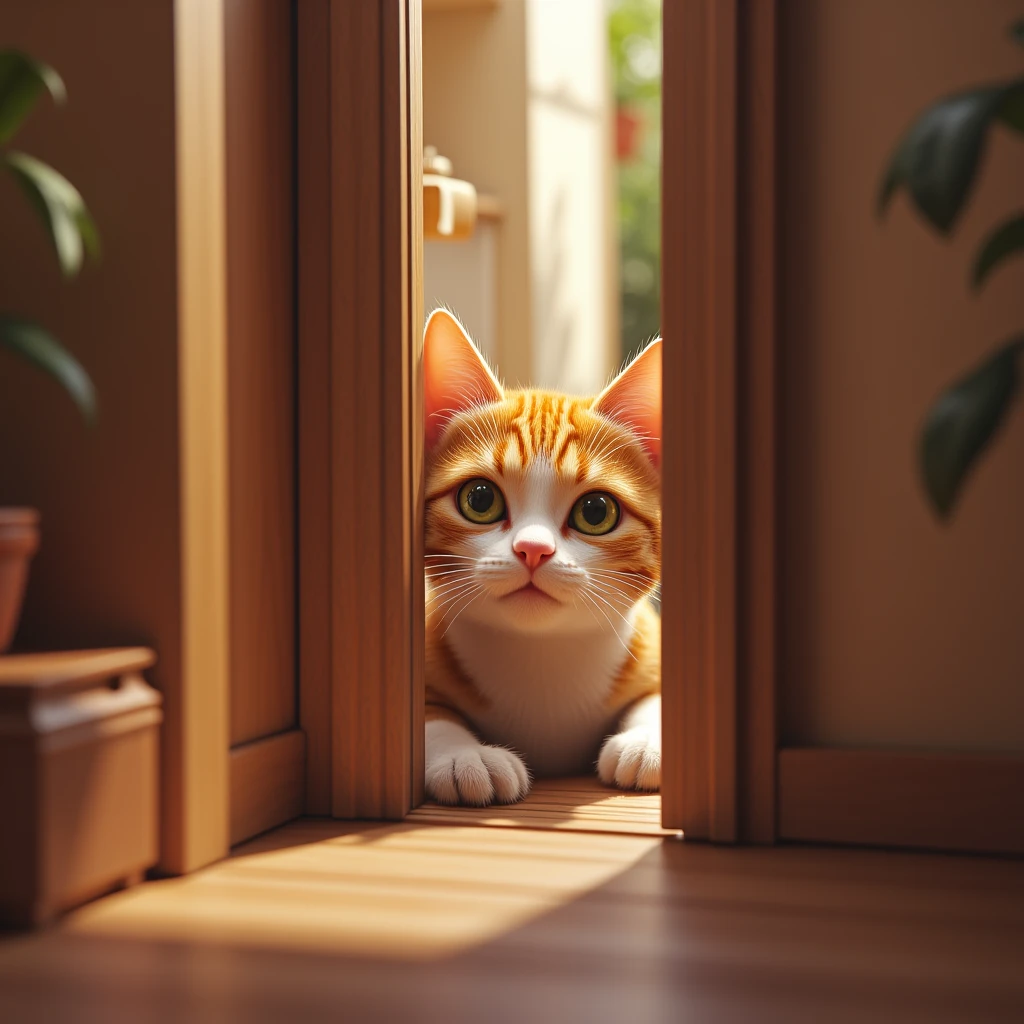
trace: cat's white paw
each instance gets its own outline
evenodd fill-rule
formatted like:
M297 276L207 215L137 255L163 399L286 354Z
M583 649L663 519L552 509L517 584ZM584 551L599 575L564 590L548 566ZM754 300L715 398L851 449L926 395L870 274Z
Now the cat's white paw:
M427 795L440 803L484 806L494 803L512 803L525 797L530 787L529 774L521 758L509 750L474 742L448 746L443 749L429 751L426 766L425 783Z
M615 785L620 788L654 792L659 790L661 774L661 743L659 733L645 726L638 726L608 737L602 747L598 760L598 774L601 781L608 785Z

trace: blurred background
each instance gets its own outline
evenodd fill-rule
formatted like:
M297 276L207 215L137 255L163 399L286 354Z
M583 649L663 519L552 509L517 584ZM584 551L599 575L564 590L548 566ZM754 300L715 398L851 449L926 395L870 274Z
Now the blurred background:
M478 219L469 238L425 242L424 303L427 310L443 303L459 315L476 341L507 382L587 393L599 390L624 358L659 333L660 108L661 84L660 0L527 0L512 4L452 4L451 0L428 0L424 9L424 143L439 155L443 172L470 183L478 193ZM432 153L425 169L434 170Z

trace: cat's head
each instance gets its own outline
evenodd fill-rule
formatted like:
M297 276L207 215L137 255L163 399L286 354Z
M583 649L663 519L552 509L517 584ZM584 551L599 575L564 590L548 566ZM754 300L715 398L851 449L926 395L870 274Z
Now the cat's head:
M428 320L424 345L427 470L425 542L431 602L442 622L475 621L522 631L582 631L620 627L634 604L657 586L660 570L661 341L652 342L597 398L580 398L542 390L504 390L457 321L444 310L435 310Z

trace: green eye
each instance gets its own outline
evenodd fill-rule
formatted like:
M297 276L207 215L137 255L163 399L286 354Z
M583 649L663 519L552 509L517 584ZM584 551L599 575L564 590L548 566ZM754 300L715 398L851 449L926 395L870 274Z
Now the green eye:
M462 485L458 493L458 507L464 517L475 524L484 525L493 524L505 516L505 501L499 488L490 481L482 478L475 478Z
M618 505L614 498L604 492L591 492L578 499L573 508L569 518L569 525L580 532L592 536L597 536L609 533L617 524L620 515Z

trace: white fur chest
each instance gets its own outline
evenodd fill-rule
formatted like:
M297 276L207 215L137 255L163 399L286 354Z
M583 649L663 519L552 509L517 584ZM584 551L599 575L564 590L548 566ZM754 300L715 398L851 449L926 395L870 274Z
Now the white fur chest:
M473 716L485 742L509 747L522 755L530 771L538 777L592 772L602 740L613 731L616 723L607 706L607 698L627 656L629 633L623 626L623 636L609 630L565 635L542 635L496 630L474 623L456 624L447 637L458 662L490 705L486 712Z

